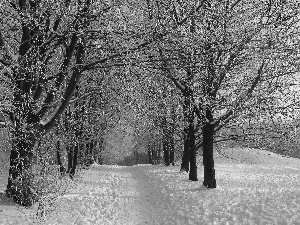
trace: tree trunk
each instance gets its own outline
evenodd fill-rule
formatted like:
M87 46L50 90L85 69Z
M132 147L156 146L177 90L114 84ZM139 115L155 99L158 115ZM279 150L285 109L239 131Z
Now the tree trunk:
M89 151L89 154L93 156L95 155L94 152L95 142L92 140L91 140L88 147Z
M181 168L180 171L186 171L188 174L189 170L189 164L188 149L188 143L185 136L184 144L184 148L182 158Z
M69 172L69 176L73 179L73 177L74 177L77 165L78 157L79 148L79 144L77 142L74 147L73 145L71 157L68 159L71 160L71 164L70 162L71 168L68 168Z
M36 194L32 183L33 179L32 166L33 152L33 148L40 134L38 124L39 120L33 112L32 106L29 100L28 89L29 85L26 78L24 82L18 81L14 95L13 104L15 108L14 114L15 118L15 125L13 133L13 137L12 148L10 158L10 164L8 182L6 192L8 196L13 198L16 203L26 206L30 206L34 203ZM19 77L25 76L23 73L19 73Z
M57 158L57 162L60 167L60 171L61 175L63 175L65 171L65 169L63 165L61 160L60 147L60 142L59 139L56 143L56 148Z
M33 148L36 142L36 137L34 127L27 124L25 131L20 123L16 123L13 139L12 148L10 156L10 163L8 183L6 192L8 196L13 198L17 203L26 206L30 206L34 203L35 199L35 193L32 181L33 181L32 166L33 152Z
M212 113L210 109L206 109L206 122L203 127L203 154L204 174L204 180L203 185L207 187L208 188L216 188L215 170L214 167L213 147L213 143L214 127L212 123L213 119L213 117Z
M188 125L189 109L190 104L189 97L188 95L184 95L183 113L184 127L184 148L182 158L181 168L180 171L184 171L189 172L189 163L190 165L189 158L189 146L188 139L189 129Z
M170 165L170 159L169 144L168 135L165 135L165 137L163 141L163 147L164 157L165 165L168 166Z
M162 141L159 145L158 152L158 163L156 164L161 164L162 162L162 153L161 155L163 148L162 150L163 146L163 144Z
M192 113L190 120L188 132L188 137L186 141L187 141L188 148L189 154L188 154L190 166L189 176L189 180L196 181L198 181L197 174L196 154L195 137L195 130L193 120L194 122L194 113Z
M160 150L160 142L158 143L153 145L152 150L153 151L152 155L153 157L153 161L154 165L157 165L159 160L159 154L158 154Z
M184 95L184 99L183 112L185 125L184 130L185 137L184 142L184 150L182 159L181 170L189 171L189 180L196 181L198 180L197 175L196 155L195 132L194 122L195 120L195 115L194 108L192 102L193 94L192 90L188 90Z
M158 155L157 157L158 148L157 144L154 143L151 147L152 157L153 165L156 165L157 163L157 159Z
M147 150L148 154L148 163L153 165L153 161L152 154L151 146L149 144L148 146L148 152Z
M173 103L171 110L171 120L172 122L170 124L170 138L169 142L170 148L170 164L175 165L175 134L176 115L175 108L174 104Z
M58 140L56 142L56 149L57 163L60 167L60 174L63 175L64 175L64 174L66 170L64 166L63 165L61 158L61 153L60 155L61 147L60 143L61 141L59 139L59 125L58 121L55 125L55 131L56 137Z
M174 167L175 163L175 149L174 138L173 134L170 141L170 165L171 163Z
M74 146L67 146L68 163L68 168L66 173L70 173L71 170L73 166L73 159L74 149L73 151Z

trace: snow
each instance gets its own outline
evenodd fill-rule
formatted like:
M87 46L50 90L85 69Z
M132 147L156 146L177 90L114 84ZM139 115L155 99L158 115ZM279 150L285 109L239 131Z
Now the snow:
M122 224L126 225L137 224L209 224L281 224L300 224L300 159L285 157L259 149L236 148L232 149L222 149L220 153L215 153L217 188L211 190L202 186L203 176L203 169L200 163L198 169L198 182L188 181L188 174L179 172L179 166L167 166L137 165L133 167L100 165L93 164L90 169L84 172L82 180L65 195L59 198L53 210L46 215L44 224ZM36 206L29 209L20 207L8 200L4 195L0 195L0 224L33 224L33 220L36 210ZM42 223L35 220L37 224Z

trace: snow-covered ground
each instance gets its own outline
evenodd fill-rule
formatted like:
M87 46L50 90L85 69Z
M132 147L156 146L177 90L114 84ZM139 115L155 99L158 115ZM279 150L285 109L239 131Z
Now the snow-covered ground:
M198 173L199 182L188 181L188 174L178 172L180 167L173 167L142 165L130 167L93 165L90 169L84 172L83 179L68 194L61 197L52 212L47 215L45 224L118 224L122 225L145 224L205 224L300 224L300 159L283 157L270 152L254 149L236 149L223 149L221 153L216 153L216 169L217 189L209 190L202 186L203 176L203 169L199 164ZM0 224L32 224L36 208L27 209L17 206L4 196L0 194Z

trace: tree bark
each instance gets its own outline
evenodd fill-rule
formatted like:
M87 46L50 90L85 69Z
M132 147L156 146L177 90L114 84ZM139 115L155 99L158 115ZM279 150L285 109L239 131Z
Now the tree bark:
M188 142L186 141L187 137L185 137L184 144L184 148L182 158L181 168L180 171L186 171L188 174L189 170L189 164L188 149Z
M77 165L78 157L79 148L79 144L77 143L76 143L73 149L74 149L72 161L72 167L69 174L70 174L70 176L73 180L73 176L74 177Z
M161 153L162 143L159 141L156 145L154 142L153 149L153 159L154 165L160 164L161 162Z
M147 149L148 155L148 163L153 165L152 151L151 147L152 146L148 145L148 151Z
M184 171L189 172L189 163L190 165L189 158L189 148L188 139L189 129L188 125L189 109L190 102L189 101L189 95L185 93L184 96L183 110L184 130L184 148L182 158L181 168L180 171Z
M10 156L10 164L8 182L6 192L8 196L13 198L17 203L26 206L30 206L34 203L35 199L34 192L34 188L32 184L33 177L32 170L33 148L36 142L37 138L35 133L36 131L33 125L29 123L24 124L20 124L20 122L17 122L13 133L13 137L12 148Z
M175 106L173 103L171 110L171 121L172 121L170 125L170 138L169 142L170 146L170 164L175 165L175 131L176 117Z
M67 146L68 163L68 165L67 172L65 173L70 173L71 170L73 166L73 159L74 151L73 147L75 146Z
M189 119L190 119L189 124L188 135L186 142L187 140L188 150L189 154L188 154L190 166L189 176L189 180L196 181L198 181L197 174L196 154L196 150L195 141L196 143L195 137L194 118L194 112L192 112Z
M73 180L73 178L75 174L76 169L78 160L79 144L77 143L72 146L73 147L68 147L68 166L67 173L69 173L69 175Z
M65 171L65 169L62 163L60 151L60 141L59 139L56 143L56 148L57 158L57 162L60 167L60 171L61 175L63 175Z
M210 109L206 109L206 121L202 129L203 129L203 154L204 174L204 180L203 185L207 187L208 188L216 188L215 170L214 167L213 146L213 138L214 132L213 117L212 113Z
M174 137L174 133L171 137L170 144L170 165L171 163L174 167L175 163L175 150Z
M184 94L184 101L183 110L185 126L184 129L185 136L184 143L184 150L182 160L181 170L189 171L189 180L196 181L198 180L197 175L196 153L195 126L194 128L195 115L194 108L192 102L193 96L193 92L191 89L187 89L185 93ZM188 73L190 81L191 80L192 80L193 73Z
M170 153L168 135L165 135L165 137L163 141L163 147L164 157L165 165L168 166L170 165Z
M13 133L13 140L10 158L10 163L9 174L6 192L8 196L13 198L17 203L26 206L31 206L35 200L35 192L32 184L33 178L32 170L33 148L42 131L38 125L39 120L34 113L29 100L30 98L28 93L29 83L26 78L23 79L27 81L23 83L20 79L17 83L16 89L14 93L14 97L13 104L15 108L14 112L15 120L15 125ZM17 77L26 77L27 74L21 73L17 73Z

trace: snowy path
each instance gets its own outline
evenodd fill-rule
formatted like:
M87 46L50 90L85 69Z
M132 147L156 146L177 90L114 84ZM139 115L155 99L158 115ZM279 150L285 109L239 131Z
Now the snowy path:
M216 155L216 170L217 188L212 190L207 189L201 185L203 180L203 168L199 166L198 171L198 182L189 182L187 173L179 173L179 166L159 166L141 165L129 167L113 166L93 166L83 174L83 179L68 194L61 197L54 211L49 213L44 224L71 225L87 224L112 225L229 225L239 225L243 224L256 225L264 224L275 225L300 225L300 159L283 157L269 152L252 149L236 149L223 149L225 154L235 158L232 160ZM17 206L0 194L0 224L33 224L30 215L35 209L27 209Z
M152 221L159 216L160 199L149 181L143 177L139 167L98 166L93 166L90 170L86 171L83 179L78 187L65 196L64 196L60 205L62 208L48 219L46 224L120 224L128 225L139 224L153 224ZM67 212L72 212L71 215Z

